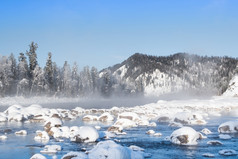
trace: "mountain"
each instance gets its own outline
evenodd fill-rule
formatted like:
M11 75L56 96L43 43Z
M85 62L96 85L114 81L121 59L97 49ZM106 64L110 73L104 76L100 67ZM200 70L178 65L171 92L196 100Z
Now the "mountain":
M108 68L102 70L99 75L101 79L107 78L108 86L103 88L106 88L106 92L113 92L115 93L122 92L130 94L136 94L140 93L146 95L153 95L157 96L169 93L184 92L188 92L190 91L202 94L207 93L211 93L219 95L226 91L228 87L230 81L234 75L238 73L238 59L227 57L220 57L214 56L210 57L184 53L178 53L173 55L167 56L152 56L144 54L136 53L121 63Z
M227 89L223 94L223 96L229 96L238 97L238 75L235 75L230 81Z

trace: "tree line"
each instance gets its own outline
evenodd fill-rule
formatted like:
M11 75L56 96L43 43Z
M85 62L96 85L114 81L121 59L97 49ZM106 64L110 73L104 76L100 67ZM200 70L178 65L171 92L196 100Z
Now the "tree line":
M24 55L24 53L20 53L17 60L13 55L0 57L0 96L26 96L24 97L45 95L52 96L62 96L71 97L86 96L96 94L109 95L109 89L111 81L111 73L103 74L100 78L97 68L88 66L84 67L82 71L80 71L76 62L71 67L66 60L62 68L52 61L52 53L48 52L48 57L45 66L42 68L40 67L37 60L37 51L38 47L37 43L32 42L29 46L29 51L28 49Z

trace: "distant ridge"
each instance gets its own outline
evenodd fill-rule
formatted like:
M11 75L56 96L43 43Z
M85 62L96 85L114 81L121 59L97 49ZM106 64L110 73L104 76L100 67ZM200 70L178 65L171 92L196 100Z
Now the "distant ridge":
M110 72L113 78L114 82L112 88L117 89L123 89L127 92L138 93L142 93L148 95L160 95L168 93L172 93L182 91L191 90L202 93L203 92L210 92L214 94L219 95L223 93L227 89L229 82L234 75L238 73L238 60L234 58L226 57L210 56L212 57L205 56L201 56L194 54L182 53L178 53L168 56L152 56L144 54L139 53L135 53L127 59L121 63L108 68L104 69L100 72L101 76L106 72Z

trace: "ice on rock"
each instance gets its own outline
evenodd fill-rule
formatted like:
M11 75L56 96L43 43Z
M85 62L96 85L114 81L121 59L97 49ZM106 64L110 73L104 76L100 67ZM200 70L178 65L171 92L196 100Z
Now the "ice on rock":
M21 130L14 133L17 135L23 135L23 136L27 135L27 131L25 130Z
M209 129L205 128L204 129L203 128L201 132L205 134L206 135L208 135L212 133Z
M222 124L218 127L218 132L221 133L238 133L238 120L234 121L229 121Z
M83 126L79 127L74 133L74 135L71 139L71 141L78 142L95 142L99 137L99 135L97 131L94 127L88 126Z
M180 128L174 131L170 136L170 141L175 144L182 145L196 145L197 143L197 141L200 137L199 133L192 128L190 127L184 127Z
M213 158L216 156L214 154L210 153L205 153L201 155L204 157Z
M225 134L220 134L219 137L221 139L227 140L233 138L229 135Z
M62 159L89 159L87 154L86 154L82 152L70 152L68 153L61 158Z
M97 121L98 119L98 117L96 116L91 115L87 115L83 117L82 120L85 121Z
M222 142L221 142L217 140L210 140L212 141L208 141L207 144L210 145L222 145Z
M29 159L48 159L46 157L40 154L36 154L34 155Z
M98 120L103 122L112 121L114 120L114 118L110 113L106 112L104 113L100 116L99 116Z
M46 145L43 150L39 151L42 153L49 154L54 154L58 152L59 151L61 151L61 146L59 145Z
M38 130L36 131L36 135L34 139L37 141L40 141L45 142L49 141L50 138L47 132L46 131L42 131Z
M220 155L227 156L236 156L238 154L237 151L230 149L223 149L225 150L220 150L219 153Z
M99 142L90 152L89 150L88 157L90 159L96 159L94 158L101 159L137 159L143 159L144 157L143 152L138 151L134 151L131 149L127 147L125 147L115 143L114 141L108 140L109 141L105 141Z

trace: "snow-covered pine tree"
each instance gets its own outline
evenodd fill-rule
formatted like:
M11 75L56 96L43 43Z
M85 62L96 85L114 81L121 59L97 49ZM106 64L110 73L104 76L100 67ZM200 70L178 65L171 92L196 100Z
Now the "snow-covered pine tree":
M110 96L110 95L113 90L112 89L112 81L111 77L112 79L111 71L108 69L106 69L106 70L103 74L101 78L101 92L103 96Z
M71 92L73 96L78 96L79 94L79 79L78 66L76 62L74 62L72 69L72 77L71 75L72 79L72 84L71 82L72 86L72 92Z
M47 60L44 70L44 75L49 89L47 90L46 91L50 94L52 94L53 88L53 81L54 83L53 78L53 70L52 59L52 55L50 51L48 54L48 56Z
M66 96L71 96L71 88L72 90L71 83L71 70L70 66L67 61L65 61L62 71L62 81L61 86L62 90L61 88L62 93Z
M10 95L15 95L16 93L17 88L16 90L17 82L17 65L16 60L12 52L10 55L10 57L9 55L7 62L8 60L8 65L10 65L11 76L10 79L11 77L10 86L8 92Z
M92 85L92 89L93 93L96 93L98 90L98 85L99 75L96 67L92 67L91 69L91 73Z
M25 57L24 53L20 53L18 60L19 62L17 68L18 76L17 91L17 95L20 96L25 96L29 94L29 86L30 88L29 81L29 77L28 64L26 59L26 55Z
M36 51L38 47L37 43L32 42L29 46L29 51L26 51L26 55L28 56L29 62L29 70L30 80L32 80L33 76L33 72L35 68L38 64L37 60L37 56Z

